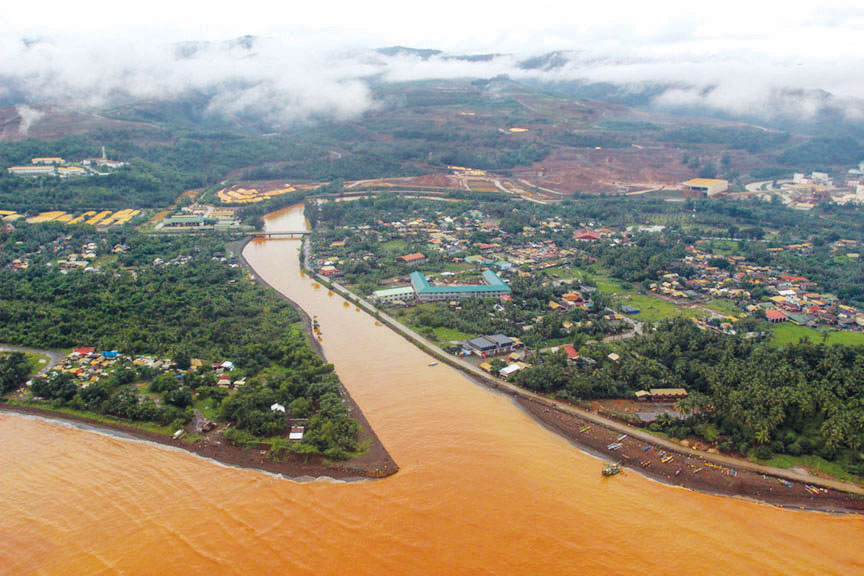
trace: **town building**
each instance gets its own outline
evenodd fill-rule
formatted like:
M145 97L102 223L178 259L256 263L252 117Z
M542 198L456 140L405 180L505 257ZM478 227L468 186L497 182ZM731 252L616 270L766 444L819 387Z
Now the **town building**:
M425 254L419 253L414 253L401 256L400 255L397 259L405 263L418 263L426 260Z
M682 183L682 187L685 192L693 193L702 196L710 197L725 192L728 188L728 181L719 179L697 178Z
M410 279L418 300L422 302L476 298L498 297L503 294L509 294L512 289L496 274L489 270L485 270L481 273L486 284L468 285L454 285L432 286L423 273L416 271L411 273Z
M56 171L54 165L43 165L39 166L15 166L9 167L7 171L12 175L21 176L28 176L55 175Z
M494 334L496 335L483 336L476 338L470 339L465 342L465 348L475 355L482 357L493 356L508 353L520 342L503 334Z
M376 303L384 304L388 304L396 302L404 302L413 301L415 298L415 289L411 286L404 287L401 287L374 291L373 298Z

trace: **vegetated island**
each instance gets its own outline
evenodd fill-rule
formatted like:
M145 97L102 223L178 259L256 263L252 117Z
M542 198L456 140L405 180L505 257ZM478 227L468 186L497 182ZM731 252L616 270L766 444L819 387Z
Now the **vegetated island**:
M55 224L19 225L0 231L0 244L8 248L0 258L0 330L9 344L65 351L64 359L40 374L38 362L20 352L0 353L0 410L80 422L178 448L231 465L270 471L290 478L329 477L341 479L379 478L399 470L330 366L314 351L308 318L292 305L256 283L226 246L226 237L152 237L123 226L107 232Z

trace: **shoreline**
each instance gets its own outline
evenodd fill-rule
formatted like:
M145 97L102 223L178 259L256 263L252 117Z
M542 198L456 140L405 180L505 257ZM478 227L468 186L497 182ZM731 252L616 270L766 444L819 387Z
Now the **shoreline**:
M0 414L7 413L39 418L74 425L78 423L80 428L121 438L148 442L182 450L224 465L242 469L267 472L293 481L306 481L310 479L327 478L348 482L374 480L391 475L397 471L377 466L372 459L360 462L373 451L348 461L326 464L323 457L318 455L303 456L291 454L285 459L277 461L266 456L267 452L251 448L245 449L234 445L220 436L221 442L217 443L204 439L191 443L162 434L119 423L104 422L76 415L59 412L44 408L16 405L0 402Z
M40 418L72 425L78 424L80 428L123 438L149 442L182 450L227 466L270 473L295 481L307 481L319 479L328 479L349 482L381 479L395 474L400 469L374 431L365 416L340 380L339 387L351 416L360 426L358 444L369 446L363 454L345 461L328 461L323 455L302 455L289 453L278 460L270 458L266 449L238 447L222 436L218 428L192 443L163 434L120 422L106 422L40 407L9 404L0 398L0 413L9 413ZM311 318L302 308L259 276L243 256L243 250L253 238L249 237L228 244L227 248L238 256L241 264L259 284L270 290L297 311L312 350L326 362L325 350L313 335Z
M721 466L716 468L709 466L701 453L682 446L680 450L660 449L650 442L628 437L621 440L622 447L612 452L607 447L621 436L619 432L571 414L556 410L553 406L520 396L513 396L514 402L541 425L563 437L579 449L602 460L619 463L624 470L633 472L664 484L711 495L740 498L785 509L844 514L864 514L864 497L828 488L826 493L813 494L806 490L803 483L795 482L787 486L774 477L744 469ZM673 456L666 464L661 461L667 456ZM734 476L730 475L729 469L734 470Z
M641 429L569 405L562 407L559 402L533 393L506 382L493 379L486 374L470 370L442 351L347 289L314 273L309 273L312 277L365 310L388 327L424 352L458 370L475 382L513 397L514 401L541 425L563 437L585 452L608 460L620 462L622 467L663 483L713 495L737 497L787 509L856 514L864 514L864 487L834 479L765 466L728 456L697 451L663 438L658 438ZM606 448L623 434L627 436L618 450L611 451ZM822 489L819 494L813 494L804 487L809 484ZM667 454L673 458L665 464L660 462ZM591 427L588 433L579 433L586 425ZM648 451L641 451L647 445L652 446Z

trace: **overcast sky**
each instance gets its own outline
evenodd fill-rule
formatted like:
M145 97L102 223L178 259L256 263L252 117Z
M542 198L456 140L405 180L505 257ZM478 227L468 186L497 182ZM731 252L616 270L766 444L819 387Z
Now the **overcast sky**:
M363 77L379 72L394 80L463 76L489 76L504 72L523 79L531 75L516 69L517 58L554 50L582 51L570 66L539 78L550 80L582 79L630 84L662 82L686 84L660 97L658 104L699 103L735 111L771 112L776 91L825 89L842 99L864 98L864 3L843 0L822 2L738 0L710 3L687 1L603 0L588 2L547 0L478 2L447 0L415 3L392 0L293 2L276 3L253 0L231 3L155 0L131 4L108 0L42 1L38 5L7 1L0 15L0 80L15 84L34 100L71 96L81 105L98 105L112 94L125 91L136 96L172 96L190 89L219 90L210 106L219 111L266 112L287 120L312 114L348 117L373 107ZM518 56L472 66L434 59L426 62L402 58L373 61L362 50L395 44L460 53L510 53ZM219 41L245 35L266 37L253 62L241 51L214 50L178 65L171 44L183 40ZM810 101L793 105L803 113L817 104ZM41 41L39 48L26 47L22 39Z

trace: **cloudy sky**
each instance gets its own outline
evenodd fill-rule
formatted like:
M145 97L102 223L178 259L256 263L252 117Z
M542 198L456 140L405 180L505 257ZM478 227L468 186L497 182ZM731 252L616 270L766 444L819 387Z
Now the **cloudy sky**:
M738 113L775 114L777 93L793 90L827 90L847 105L851 117L862 114L856 100L864 96L864 3L841 0L820 2L732 0L712 4L689 1L604 0L600 2L534 0L530 2L471 2L447 0L419 4L392 0L293 2L280 3L249 0L236 4L153 0L130 7L115 0L84 0L77 2L44 0L36 6L20 2L5 6L0 17L0 97L13 93L34 102L70 101L80 106L99 106L124 93L136 97L173 97L194 90L214 93L209 105L215 112L266 114L284 122L313 116L352 117L374 106L365 79L375 73L391 80L509 74L515 78L553 81L579 79L634 85L650 82L677 84L658 98L658 105L701 104ZM461 53L506 53L490 63L469 64L438 59L382 58L371 55L368 49L395 44ZM253 53L220 45L178 60L177 41L221 41L245 35L263 36ZM521 58L554 50L577 50L569 64L552 72L521 72L516 65ZM821 104L810 97L797 96L789 105L796 114L811 114Z

